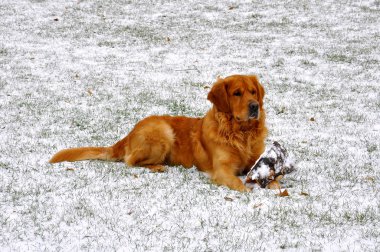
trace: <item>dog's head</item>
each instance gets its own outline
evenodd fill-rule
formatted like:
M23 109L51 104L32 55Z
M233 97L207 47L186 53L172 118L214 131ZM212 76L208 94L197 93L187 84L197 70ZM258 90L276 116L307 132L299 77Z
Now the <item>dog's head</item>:
M263 109L263 98L265 93L263 87L259 82L257 77L253 75L249 76L241 75L234 75L224 78L226 79L218 79L212 88L208 95L208 99L212 102L218 111L231 114L236 121L243 122L253 119L254 120L258 120L260 116L260 113Z

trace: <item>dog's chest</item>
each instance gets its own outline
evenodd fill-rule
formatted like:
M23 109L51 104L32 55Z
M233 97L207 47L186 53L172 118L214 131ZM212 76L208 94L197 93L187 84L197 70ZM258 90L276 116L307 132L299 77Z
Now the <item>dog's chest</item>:
M242 163L241 164L241 169L240 167L241 173L244 173L249 171L249 170L254 164L258 159L265 149L263 138L252 135L248 135L245 139L244 144L244 148L239 150L240 158Z

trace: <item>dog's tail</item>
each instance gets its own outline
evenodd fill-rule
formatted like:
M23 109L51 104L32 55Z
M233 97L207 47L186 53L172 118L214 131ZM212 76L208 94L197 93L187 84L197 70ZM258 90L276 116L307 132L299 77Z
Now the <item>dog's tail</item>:
M109 160L116 161L113 157L113 148L111 147L82 147L80 148L75 148L65 149L60 151L53 156L49 161L51 163L56 163L65 161L74 162L72 161L89 160Z

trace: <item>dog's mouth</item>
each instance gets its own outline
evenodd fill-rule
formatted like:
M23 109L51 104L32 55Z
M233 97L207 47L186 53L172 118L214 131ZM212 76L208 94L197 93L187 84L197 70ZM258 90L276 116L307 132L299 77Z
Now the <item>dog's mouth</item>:
M241 122L246 122L252 120L258 120L259 118L259 111L255 111L257 112L251 112L253 113L250 112L248 116L244 117L238 116L234 116L236 120L236 121Z
M238 115L236 115L234 116L237 121L240 122L244 122L252 120L258 120L260 115L260 108L258 103L256 102L251 102L248 106L248 111L244 116Z
M252 110L249 114L249 120L255 120L259 119L259 111L257 110L258 111L253 111L252 113Z
M259 117L259 104L255 102L251 102L249 105L249 119L258 119Z

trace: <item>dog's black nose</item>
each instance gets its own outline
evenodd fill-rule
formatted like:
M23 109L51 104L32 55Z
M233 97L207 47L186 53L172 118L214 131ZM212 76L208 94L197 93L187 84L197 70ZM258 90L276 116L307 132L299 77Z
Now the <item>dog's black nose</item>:
M254 114L258 112L259 106L256 102L253 102L249 104L249 108L250 114Z
M251 102L249 105L249 117L251 118L255 118L257 119L259 115L259 107L258 103L255 102Z

